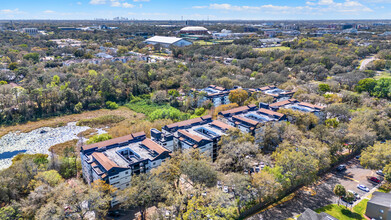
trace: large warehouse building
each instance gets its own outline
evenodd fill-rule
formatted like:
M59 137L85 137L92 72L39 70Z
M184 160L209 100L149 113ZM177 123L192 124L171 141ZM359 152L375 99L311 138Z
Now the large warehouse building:
M181 34L196 35L205 35L209 34L208 29L204 28L205 27L195 26L187 26L189 27L185 27L181 29L179 33Z
M181 38L173 37L158 36L154 36L144 41L145 43L154 45L159 44L163 47L167 47L167 48L173 45L174 46L182 47L185 46L191 45L192 43L188 41Z

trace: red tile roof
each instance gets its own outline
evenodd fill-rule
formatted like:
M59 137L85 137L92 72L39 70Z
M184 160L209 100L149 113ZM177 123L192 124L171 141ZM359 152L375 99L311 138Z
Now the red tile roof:
M150 139L146 139L142 141L142 144L149 148L149 149L153 150L159 154L161 154L167 151L167 152L169 151L160 145L156 143Z
M196 118L183 121L182 121L175 123L167 125L165 125L169 128L180 127L187 126L204 121L205 120L207 120L211 118L211 116L207 115L208 116L204 116Z
M259 122L254 120L239 116L233 116L232 118L238 119L239 120L244 121L252 125L256 126Z
M224 115L229 114L234 114L245 111L251 109L247 106L242 106L240 107L239 107L228 110L220 112L220 113Z
M218 127L222 129L226 129L226 130L234 128L233 126L226 124L220 121L214 120L211 124Z
M286 100L270 104L270 107L279 107L289 104L293 103L297 101L296 99L289 99L287 100Z
M317 105L316 105L309 103L304 102L300 102L299 105L300 105L312 108L321 109L325 108L325 107Z
M195 135L194 135L190 133L185 130L179 130L178 132L187 137L197 142L201 142L201 141L205 139L199 136Z
M107 156L102 153L98 152L93 152L92 155L99 164L107 171L108 171L115 167L117 167L119 166L107 157Z
M281 117L285 116L284 115L284 114L270 110L262 108L261 107L258 111L258 112L263 113L269 115Z

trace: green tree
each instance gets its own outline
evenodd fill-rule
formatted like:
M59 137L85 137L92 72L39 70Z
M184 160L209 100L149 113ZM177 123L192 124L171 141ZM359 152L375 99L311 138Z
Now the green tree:
M334 194L338 197L338 206L341 198L342 197L346 195L346 190L344 186L340 184L339 184L335 185L335 186L333 190Z
M325 92L329 92L330 90L330 86L329 85L324 83L320 83L318 86L320 92L325 93Z
M39 54L37 53L29 53L25 55L22 57L26 60L30 60L34 62L34 63L38 63L39 61Z
M122 206L127 207L139 208L141 215L141 219L144 220L146 219L146 212L147 208L157 204L157 203L161 202L165 199L167 190L166 189L166 184L160 179L153 175L147 174L141 174L133 176L131 182L131 186L125 189L119 193L118 198Z
M391 141L387 141L384 143L376 143L372 146L367 147L361 154L360 162L362 166L372 169L382 169L388 165L391 164Z

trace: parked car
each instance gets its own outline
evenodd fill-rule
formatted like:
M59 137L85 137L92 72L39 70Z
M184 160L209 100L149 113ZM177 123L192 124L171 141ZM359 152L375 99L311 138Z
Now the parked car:
M368 177L368 180L373 182L376 183L380 183L381 182L378 178L374 177Z
M120 216L120 212L117 210L113 211L109 211L108 214L109 216L114 217L119 217Z
M360 198L359 194L357 192L350 190L347 191L351 193L354 195L355 195L355 200L359 200Z
M359 159L360 159L361 155L358 155L354 158Z
M349 204L353 204L355 202L353 201L348 202L346 199L346 197L341 197L342 201L343 201Z
M344 164L340 165L335 169L340 172L346 170L346 165L342 165Z
M223 188L223 192L226 193L230 192L228 190L228 186L224 186Z
M377 172L376 170L376 174L378 174L380 176L384 176L384 174L382 170L378 170Z
M359 189L366 192L369 192L369 188L361 184L358 184L357 187Z

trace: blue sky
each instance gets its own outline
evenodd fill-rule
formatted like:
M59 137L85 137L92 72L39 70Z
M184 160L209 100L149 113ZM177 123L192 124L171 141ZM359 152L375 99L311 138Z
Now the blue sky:
M112 19L114 17L120 16L132 19L170 19L174 20L187 19L203 20L234 19L272 20L321 19L391 19L391 0L0 0L0 20L5 19L83 19L106 18Z

